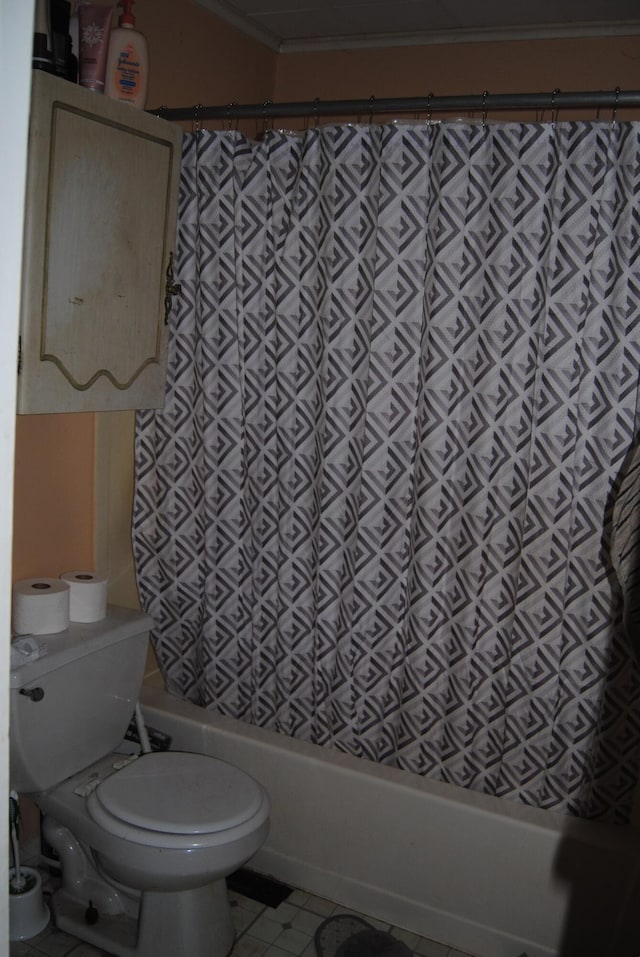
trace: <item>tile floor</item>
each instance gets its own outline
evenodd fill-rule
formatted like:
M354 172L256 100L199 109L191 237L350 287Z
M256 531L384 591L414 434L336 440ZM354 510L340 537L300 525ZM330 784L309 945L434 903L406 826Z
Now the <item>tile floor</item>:
M295 889L285 901L274 909L231 891L229 896L237 935L232 957L316 957L313 935L323 919L333 914L351 912L338 904ZM103 952L49 926L40 935L27 941L10 943L10 957L102 957ZM367 915L362 915L377 928L387 931L406 943L416 957L469 957L469 955L387 924Z

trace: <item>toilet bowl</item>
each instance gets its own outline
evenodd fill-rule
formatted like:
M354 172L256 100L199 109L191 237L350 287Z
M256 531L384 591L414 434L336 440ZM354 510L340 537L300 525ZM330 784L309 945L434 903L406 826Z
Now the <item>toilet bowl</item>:
M135 705L143 671L150 618L114 608L104 622L70 626L69 632L39 637L45 653L11 675L11 786L31 796L44 815L44 835L62 862L62 884L51 900L51 912L56 926L118 957L172 957L183 952L191 957L226 957L233 945L234 934L224 878L245 863L262 845L269 827L269 799L260 784L231 764L200 754L176 751L124 755L112 750L120 743Z
M68 828L80 841L89 845L102 869L115 880L140 890L185 889L218 879L236 869L259 849L268 831L269 802L266 793L253 779L228 763L199 754L167 751L145 754L132 761L117 754L110 755L50 791L35 796L40 809ZM179 792L166 784L173 780L181 781Z
M223 878L239 867L261 847L268 829L269 803L265 792L253 779L228 763L198 754L168 751L140 755L133 759L113 753L50 791L36 796L39 807L56 825L46 831L62 861L63 887L52 897L52 911L58 927L121 957L156 957L183 952L204 957L226 957L233 944L233 930ZM79 881L75 863L66 862L73 839L79 842L80 850L73 846L72 855L83 854L83 875ZM91 902L99 920L87 926L86 912ZM114 942L109 926L117 922L120 939ZM166 785L175 779L181 782L179 791ZM127 921L132 925L122 940Z

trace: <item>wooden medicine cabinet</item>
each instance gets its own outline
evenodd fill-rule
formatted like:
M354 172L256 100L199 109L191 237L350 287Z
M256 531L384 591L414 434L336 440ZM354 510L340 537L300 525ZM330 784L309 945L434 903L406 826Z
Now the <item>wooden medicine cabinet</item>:
M175 238L182 131L178 126L53 76L34 70L30 121L20 339L18 362L18 413L39 413L101 411L161 407L164 401L168 308L175 288L170 271Z

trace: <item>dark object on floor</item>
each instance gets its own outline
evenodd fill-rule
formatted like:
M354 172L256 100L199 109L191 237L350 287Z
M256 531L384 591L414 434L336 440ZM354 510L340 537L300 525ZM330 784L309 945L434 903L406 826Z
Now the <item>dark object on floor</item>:
M92 900L89 900L89 904L85 912L85 923L88 925L95 925L99 920L99 913L97 909L93 904Z
M317 929L314 940L318 957L412 957L411 952L405 944L386 932L377 930L363 919L353 915L335 915L324 921Z
M241 868L227 877L227 885L229 889L244 896L257 901L269 907L276 908L281 903L288 898L292 891L291 887L247 869Z

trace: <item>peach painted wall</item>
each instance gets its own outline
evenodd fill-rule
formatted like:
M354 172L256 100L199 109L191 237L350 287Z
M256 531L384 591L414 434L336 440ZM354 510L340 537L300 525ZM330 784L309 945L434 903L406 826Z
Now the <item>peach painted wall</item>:
M56 577L67 569L92 567L94 543L93 526L94 506L93 481L94 415L80 414L17 416L15 470L13 580L39 576Z
M34 576L51 576L72 568L95 567L95 529L94 462L95 415L91 414L18 416L16 443L13 573L14 580ZM272 98L276 59L273 53L222 22L190 0L136 0L137 27L147 36L150 53L149 105L183 106L200 102L261 101Z
M560 90L637 89L640 85L640 36L612 38L497 42L395 47L372 50L356 50L282 55L278 59L274 100L299 100L383 97L441 95L492 92L531 92Z
M391 48L277 56L188 0L136 0L137 23L149 41L151 63L149 104L173 106L276 100L386 96L495 92L565 89L636 89L640 84L640 36L578 40L554 40ZM95 500L93 490L94 416L38 416L18 418L14 551L14 577L58 573L60 565L81 567L94 561ZM132 471L130 447L125 446L120 473L129 476ZM125 530L127 522L117 522L118 527Z
M134 11L137 18L137 26L147 37L150 60L150 79L148 107L194 105L198 103L209 105L232 102L260 102L272 97L277 57L273 52L233 28L190 0L136 0Z

